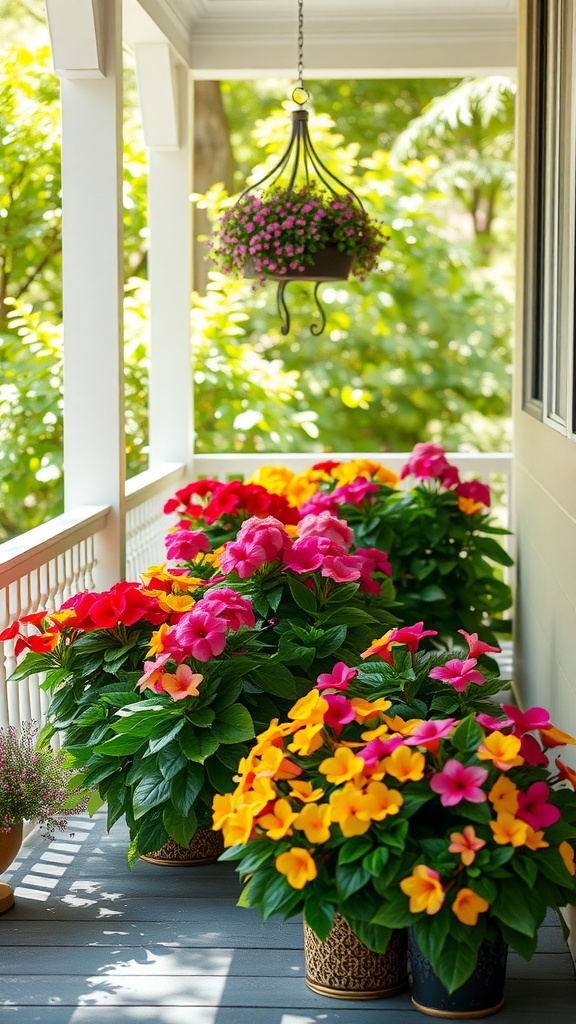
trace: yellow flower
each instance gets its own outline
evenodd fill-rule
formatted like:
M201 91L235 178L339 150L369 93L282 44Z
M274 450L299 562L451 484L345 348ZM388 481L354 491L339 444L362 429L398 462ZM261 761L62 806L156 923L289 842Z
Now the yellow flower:
M506 735L497 730L488 735L481 744L477 753L478 758L482 760L492 760L496 766L505 771L512 767L524 764L524 758L518 755L521 745L521 741L519 737L512 735Z
M273 782L267 777L258 777L253 780L252 787L241 795L239 802L240 806L246 806L250 807L253 814L257 815L272 801L276 799L277 795L277 791Z
M149 566L146 570L140 573L140 578L144 583L149 582L153 579L165 580L169 578L171 574L166 571L166 563L161 563L163 564Z
M367 787L366 793L374 802L374 807L370 812L370 816L371 820L378 821L382 820L388 816L397 814L404 801L402 795L396 790L390 789L383 783L379 781L373 781Z
M337 480L340 485L352 482L358 478L363 477L367 479L375 479L381 483L385 483L392 487L396 487L399 481L399 476L395 473L383 465L375 461L367 459L353 459L346 463L341 463L332 469L332 477Z
M190 595L182 594L178 595L174 594L166 594L158 592L158 604L161 609L166 612L173 612L180 614L191 610L194 606L196 602Z
M364 659L376 653L380 653L383 651L389 651L391 646L398 642L389 639L395 631L394 629L390 629L381 637L373 640L370 646L366 651L362 652L360 656ZM389 657L387 660L391 660Z
M464 925L475 926L477 923L479 914L487 911L489 907L489 903L481 897L468 888L463 888L458 892L451 909L456 916Z
M539 849L549 847L549 843L543 839L544 835L544 830L535 831L531 826L528 826L527 835L525 845L531 850L535 851Z
M246 481L249 484L257 484L265 488L270 493L281 495L286 495L288 491L290 483L295 478L295 473L287 468L282 466L262 466L253 473Z
M317 875L317 869L314 860L308 851L304 848L292 847L290 850L281 854L276 857L275 862L276 869L281 873L287 876L287 880L290 886L296 889L302 889L308 881L312 881Z
M356 716L356 721L360 723L375 716L380 712L386 711L390 707L392 702L383 698L379 698L373 701L369 701L359 697L355 697L350 700L350 704L354 709Z
M150 645L147 654L147 658L152 658L163 652L164 648L163 643L166 634L170 628L168 624L164 622L152 635L150 639Z
M518 809L518 791L516 786L505 775L500 775L492 787L488 794L488 798L494 807L497 814L504 812L508 812L515 816Z
M424 865L419 865L413 869L412 875L407 877L400 882L400 888L409 898L409 908L412 913L420 913L424 911L430 915L437 913L441 908L444 901L445 895L438 873Z
M382 763L386 773L397 779L401 782L412 781L418 781L423 778L425 767L425 757L420 751L414 751L408 747L403 745L398 747L388 756L384 758Z
M527 823L516 818L509 812L503 812L497 816L496 822L490 820L489 825L492 830L494 840L497 844L504 845L511 844L514 848L525 844L528 833L528 827Z
M269 727L263 732L257 735L256 740L251 749L253 754L259 754L282 738L294 732L297 727L295 723L283 723L279 724L278 719L273 719L270 723Z
M288 717L302 724L310 725L324 722L324 717L329 707L328 702L319 694L318 690L314 689L298 700L288 713Z
M575 855L574 849L570 843L566 841L564 841L559 844L558 850L569 873L573 876L576 874Z
M349 748L343 747L337 747L334 757L328 758L322 761L319 766L319 770L322 774L326 775L327 781L337 783L352 779L361 774L365 766L365 762L363 758L357 757Z
M308 781L293 780L290 784L290 788L289 795L300 800L304 803L317 800L324 794L324 790L320 788L313 788L312 784Z
M332 821L339 824L343 835L347 838L365 833L370 827L371 821L371 813L375 806L373 798L367 796L363 791L352 782L348 782L343 789L331 794L330 801L331 817Z
M281 798L275 802L273 811L261 816L258 820L258 825L265 830L267 835L274 840L278 840L287 835L292 835L291 825L297 820L298 814L293 812L290 804L288 800Z
M423 720L418 718L406 720L397 715L392 718L386 715L382 716L390 731L404 736L409 735L420 725L421 725Z
M568 744L576 745L576 739L569 734L559 729L553 725L540 729L540 734L546 745L553 746Z
M319 749L323 744L322 729L323 731L323 723L305 725L294 734L292 741L288 746L288 750L305 756Z
M325 472L311 469L293 477L288 486L286 493L286 497L290 503L299 507L317 492L320 482L324 481L328 481L331 479Z
M243 845L247 843L253 829L254 815L253 809L245 805L243 805L234 810L223 820L222 830L225 847L241 844Z
M457 502L459 510L467 515L471 515L483 510L484 506L482 502L473 500L472 498L462 496L458 496Z
M295 828L302 830L305 834L307 839L311 844L318 845L326 842L330 837L330 829L331 813L329 804L319 805L315 803L306 803L294 822Z
M388 724L384 723L372 729L361 733L361 739L367 741L386 735L387 738L391 738Z
M230 817L234 810L234 800L232 794L227 793L225 794L215 794L213 800L213 828L216 830L221 828L225 820Z

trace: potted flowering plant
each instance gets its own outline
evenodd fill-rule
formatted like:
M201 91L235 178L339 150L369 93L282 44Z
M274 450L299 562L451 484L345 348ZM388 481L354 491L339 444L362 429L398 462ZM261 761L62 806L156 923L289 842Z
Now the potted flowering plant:
M442 445L417 444L399 475L404 480L413 479L411 488L398 489L399 477L376 461L361 459L339 462L330 459L318 463L302 474L283 473L276 467L263 467L247 481L270 488L298 506L301 516L327 510L350 524L357 546L384 548L388 553L398 605L397 614L406 621L421 619L433 622L438 634L434 643L448 645L459 642L458 631L477 632L485 642L496 644L496 633L507 630L501 614L512 605L511 589L501 577L503 567L512 565L512 560L497 539L509 531L496 525L490 514L490 488L480 480L461 480L458 469L448 461Z
M124 815L131 835L130 862L161 849L170 837L184 849L199 829L209 826L212 794L232 789L234 769L257 730L283 715L337 650L349 657L357 656L377 625L396 622L388 607L393 600L385 553L347 554L352 534L346 524L329 516L301 522L299 538L292 538L282 522L272 517L247 519L234 541L213 552L206 534L178 527L165 542L173 567L155 566L142 575L145 583L119 583L103 594L83 593L65 602L59 610L26 616L3 631L0 640L15 642L15 655L25 653L12 678L23 679L33 673L45 674L43 685L52 695L43 737L60 732L79 786L98 790L89 807L108 802L108 827Z
M362 279L376 268L378 256L388 240L383 224L370 217L350 192L336 195L314 184L293 190L271 188L261 194L249 191L221 214L215 226L210 246L210 256L216 267L226 274L259 278L261 283L268 279L282 280L291 277L316 280L345 279L350 273Z
M35 722L22 722L20 729L10 726L0 729L0 874L7 869L18 852L22 839L24 821L36 820L43 835L51 840L56 830L67 828L67 817L86 809L86 801L80 793L69 786L72 774L64 768L65 755L47 746L38 747L36 740L38 731ZM12 888L5 883L0 883L0 914L11 908L14 902Z
M462 988L475 969L482 949L500 937L528 960L535 951L538 929L548 909L576 902L574 851L576 844L576 774L557 757L551 764L549 749L575 741L554 727L545 709L504 705L498 716L472 712L463 717L423 718L401 713L391 699L355 697L356 671L341 663L319 677L315 689L295 703L284 723L275 722L258 738L248 757L240 761L236 791L214 799L214 827L222 829L226 851L221 859L238 861L237 871L248 881L240 903L259 909L264 919L275 913L287 918L302 912L307 925L322 941L327 940L338 914L369 949L384 951L394 931L410 927L414 942L430 962L447 995ZM453 1016L468 1012L470 1007L447 1007Z

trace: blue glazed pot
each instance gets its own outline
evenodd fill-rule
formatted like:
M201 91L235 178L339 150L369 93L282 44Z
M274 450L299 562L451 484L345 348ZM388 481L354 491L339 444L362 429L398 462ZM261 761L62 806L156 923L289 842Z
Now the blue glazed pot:
M408 934L408 951L411 979L411 999L416 1008L427 1014L440 1017L464 1019L487 1016L500 1010L503 1004L507 954L508 947L501 935L494 943L484 943L480 948L476 968L468 980L452 993L448 992L435 973L431 964L423 955L415 940L411 928Z

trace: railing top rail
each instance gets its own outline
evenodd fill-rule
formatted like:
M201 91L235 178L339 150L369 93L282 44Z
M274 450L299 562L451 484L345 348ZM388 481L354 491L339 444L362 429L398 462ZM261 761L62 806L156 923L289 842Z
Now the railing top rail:
M137 475L126 482L125 497L125 505L126 511L130 511L138 506L143 499L143 493L146 498L150 498L164 490L172 483L175 487L180 483L186 468L184 463L171 462L169 463L162 463Z
M44 564L68 550L74 545L92 536L105 526L107 516L110 511L110 506L80 506L0 545L0 589L21 578L40 564Z

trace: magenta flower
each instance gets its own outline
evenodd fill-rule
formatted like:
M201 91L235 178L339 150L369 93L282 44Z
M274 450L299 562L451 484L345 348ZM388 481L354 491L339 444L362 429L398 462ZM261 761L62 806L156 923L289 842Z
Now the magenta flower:
M316 687L320 691L327 688L339 690L346 690L350 680L356 677L358 673L357 669L350 668L344 662L340 661L335 664L331 673L322 673L318 675Z
M301 506L300 511L302 517L311 514L318 514L323 511L327 511L336 517L338 510L338 503L335 499L336 491L332 494L327 494L322 492L318 492Z
M401 480L411 474L417 479L440 478L450 465L445 457L445 450L443 446L432 443L417 443L414 447L409 459L401 471Z
M323 563L325 557L319 542L321 538L313 537L308 537L304 539L296 541L290 551L285 553L283 561L286 567L298 573L310 572L319 568Z
M349 582L353 582L359 579L361 575L361 571L358 559L352 555L343 554L341 555L330 555L325 557L321 571L322 576L330 578L338 583Z
M475 659L468 659L464 661L457 659L453 659L444 666L438 666L431 669L429 674L431 678L439 679L451 684L458 693L464 692L468 685L472 683L482 685L485 681L483 675L475 669L477 663Z
M468 634L465 630L461 629L457 631L462 635L463 635L469 647L469 656L472 658L476 658L482 654L490 652L499 653L501 649L498 647L492 646L484 642L479 640L477 633Z
M242 524L236 540L243 543L248 547L260 547L264 552L266 561L271 561L282 556L280 554L291 546L291 540L286 531L283 523L272 515L261 519L253 516Z
M183 528L168 534L165 539L166 554L169 559L175 559L181 561L193 561L200 552L208 552L210 549L210 542L206 534L199 530L195 531Z
M485 713L480 713L475 716L478 723L485 729L491 732L496 730L501 731L513 724L510 718L504 719L498 719Z
M341 694L323 694L323 699L326 700L329 706L324 717L325 724L334 729L337 736L342 732L342 729L345 724L355 719L355 710L346 697Z
M535 707L528 709L524 712L513 705L502 705L503 709L512 721L514 725L513 733L521 737L527 732L535 730L549 728L551 724L549 713L543 708L539 707Z
M348 504L357 505L361 504L368 495L379 492L379 488L378 484L373 483L364 478L359 478L348 484L342 485L336 488L333 495L338 504Z
M305 538L311 536L320 536L328 539L338 546L342 551L348 551L354 542L354 535L352 530L345 521L337 518L327 511L323 511L318 514L307 515L302 518L298 525L298 532L299 538Z
M377 570L382 572L390 578L392 575L392 569L386 552L376 548L365 548L357 547L353 553L358 557L362 557L364 561L363 571L371 573Z
M165 650L177 651L186 656L190 656L202 662L206 662L222 653L225 647L226 639L227 624L225 620L217 617L208 611L203 611L200 606L195 606L191 612L183 614L177 623L165 636L163 641Z
M376 765L380 759L391 754L394 750L405 742L401 735L397 735L383 741L379 736L372 740L362 749L356 751L356 755L364 760L367 766L371 767Z
M423 620L411 626L401 627L393 631L392 639L397 643L406 645L411 653L415 653L418 647L420 640L427 636L432 636L437 635L437 630L423 630Z
M255 619L252 602L231 588L226 587L219 590L215 589L208 590L202 599L201 610L208 611L213 615L224 619L230 629L236 631L242 626L255 627Z
M439 740L449 735L456 720L452 717L447 719L426 721L416 727L413 731L404 741L407 745L415 745L427 747L434 747L438 744Z
M256 545L246 545L238 540L224 544L224 550L219 557L220 566L225 573L236 571L240 579L249 578L262 565L267 562L266 553L263 547Z
M546 782L536 782L531 785L525 793L518 792L518 809L515 816L524 821L536 831L554 824L560 817L560 809L547 802L550 790Z
M548 766L549 760L536 738L528 734L522 736L520 749L519 753L527 763L533 766Z
M490 487L478 480L474 480L467 482L459 483L456 490L458 496L480 503L487 507L490 506Z
M487 800L487 796L481 787L488 775L488 770L478 766L465 766L455 759L449 759L444 766L442 771L432 777L430 785L434 792L441 795L441 802L443 806L454 806L464 800L474 803L480 803Z

